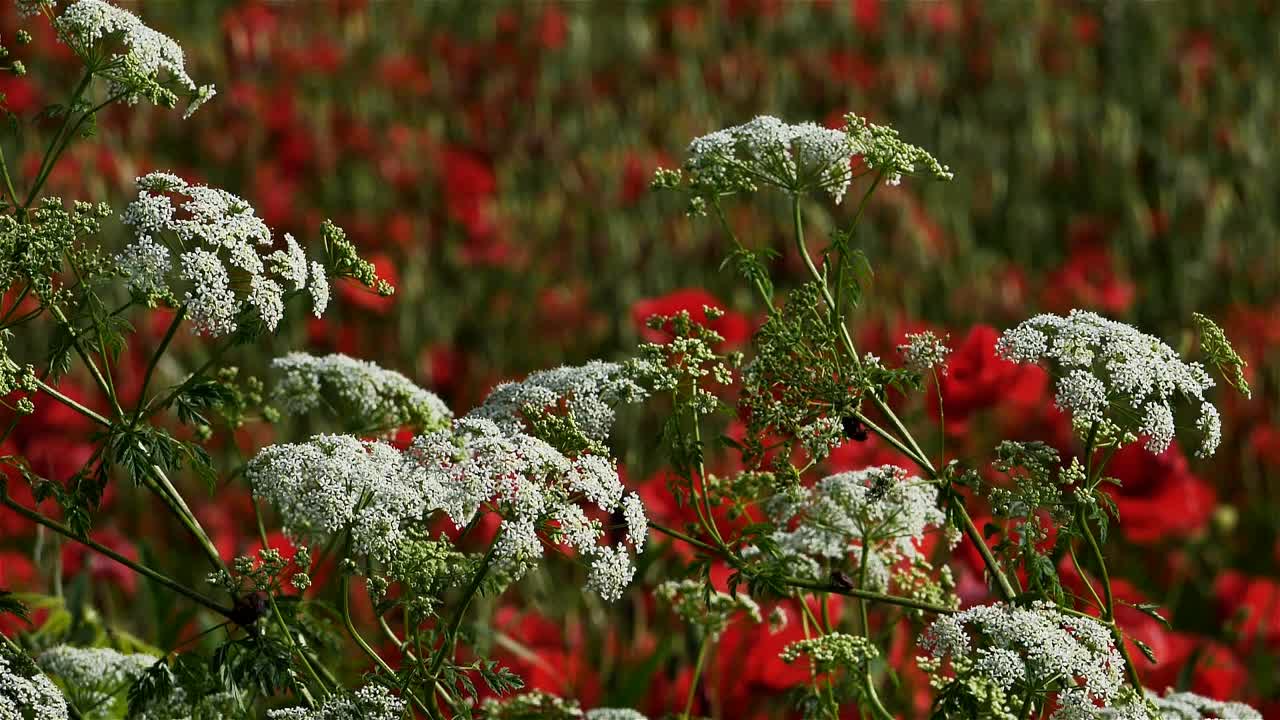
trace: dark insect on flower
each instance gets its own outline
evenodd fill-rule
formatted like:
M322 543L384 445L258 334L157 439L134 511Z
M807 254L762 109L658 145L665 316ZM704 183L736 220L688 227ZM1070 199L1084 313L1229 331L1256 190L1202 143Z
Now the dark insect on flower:
M867 441L868 436L866 426L857 418L853 416L844 416L841 420L843 430L845 437L859 442Z
M269 606L267 594L260 592L254 592L237 599L228 618L244 628L248 628L255 624L259 619L266 615Z
M830 575L830 582L835 587L844 590L852 590L855 586L851 578L843 572L838 570L833 570Z

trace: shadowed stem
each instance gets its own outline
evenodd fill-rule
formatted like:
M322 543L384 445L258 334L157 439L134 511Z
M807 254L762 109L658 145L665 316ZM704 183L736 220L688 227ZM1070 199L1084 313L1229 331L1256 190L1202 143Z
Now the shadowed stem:
M233 610L153 569L132 560L86 537L80 537L66 526L13 500L8 494L4 485L0 482L0 502L28 520L48 528L103 555L211 610L230 618Z
M782 577L780 581L790 586L825 593L836 594L938 614L954 614L954 609L914 599L855 588L792 577ZM744 567L745 563L741 558L726 549L718 548L672 528L650 521L649 526L657 531L691 545L725 560L735 567Z

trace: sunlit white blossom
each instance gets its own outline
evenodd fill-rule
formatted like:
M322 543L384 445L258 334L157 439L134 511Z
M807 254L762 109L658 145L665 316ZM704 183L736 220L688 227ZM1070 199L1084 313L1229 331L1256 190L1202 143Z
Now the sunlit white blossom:
M267 711L267 720L401 720L405 715L407 707L405 702L391 693L385 686L371 684L363 687L350 694L334 695L327 698L319 707L312 709L300 707Z
M176 41L146 25L134 14L103 0L77 0L66 7L55 23L61 38L81 57L91 56L98 45L108 38L118 37L124 51L112 57L96 71L111 82L110 92L132 104L144 98L156 104L171 107L177 104L178 97L171 86L175 86L191 100L183 117L187 117L216 94L212 85L199 86L186 72L183 51Z
M23 656L12 657L6 648L0 648L0 718L19 720L30 718L34 720L69 720L69 711L67 701L52 681Z
M585 435L598 443L607 441L614 423L616 405L638 402L646 397L646 391L624 373L623 366L613 363L593 361L581 366L567 366L533 373L520 382L503 383L495 387L483 403L469 413L469 417L489 419L505 432L516 433L526 430L523 415L527 408L535 410L556 409L562 402Z
M1140 432L1148 436L1146 447L1152 452L1164 452L1174 436L1173 405L1180 399L1200 411L1194 427L1201 439L1197 454L1206 457L1215 451L1220 441L1220 418L1216 409L1203 395L1215 384L1201 363L1184 361L1169 345L1130 326L1086 311L1074 310L1066 316L1043 314L1034 317L1003 333L995 348L999 356L1018 363L1044 363L1057 373L1057 404L1083 423L1108 422L1126 432Z
M427 508L420 474L412 463L407 463L397 449L384 443L359 440L350 436L318 435L305 443L272 445L260 451L249 464L246 475L256 495L270 502L280 514L285 528L294 536L323 542L349 529L353 554L387 561L402 538L407 525L423 516Z
M349 428L362 431L391 430L405 426L428 430L444 427L453 413L437 395L418 386L401 373L381 367L374 363L339 354L322 356L293 352L273 361L271 366L281 374L273 395L286 412L301 414L324 408L331 410Z
M980 676L1017 698L1029 687L1039 692L1046 688L1057 688L1058 708L1051 717L1055 720L1094 716L1077 714L1108 706L1119 697L1124 683L1124 660L1114 644L1110 631L1095 619L1063 613L1052 603L1038 600L1029 607L1019 607L1003 603L975 606L955 614L937 618L920 639L921 644L936 660L946 660L954 671L970 677Z
M605 546L598 549L592 562L588 578L587 587L595 591L605 600L614 601L621 597L634 576L635 568L626 549L620 545L611 547Z
M920 372L924 372L937 368L942 374L946 374L946 357L952 351L945 345L945 339L939 339L932 331L924 331L919 333L910 333L905 336L906 342L896 347L902 355L908 368Z
M268 331L274 331L283 317L286 292L310 291L317 317L328 304L329 289L323 266L315 261L309 264L305 252L291 235L284 235L284 248L276 247L271 230L246 201L226 191L190 183L171 173L156 172L137 178L138 196L124 211L122 220L136 231L135 241L116 256L117 265L133 289L146 295L178 294L173 286L171 253L180 254L180 277L187 289L180 295L187 304L187 313L196 331L215 336L227 335L238 330L240 313L254 309Z

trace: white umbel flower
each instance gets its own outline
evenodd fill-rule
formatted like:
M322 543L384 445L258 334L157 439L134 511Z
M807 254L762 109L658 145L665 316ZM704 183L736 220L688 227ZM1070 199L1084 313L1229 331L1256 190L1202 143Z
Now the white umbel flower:
M323 407L330 409L353 431L371 432L392 430L409 425L419 430L433 430L447 425L453 414L445 403L435 394L418 386L401 373L381 367L374 363L339 354L322 356L293 352L273 361L271 366L281 374L274 394L284 410L293 414L306 414Z
M819 567L830 561L852 560L854 567L860 566L864 548L868 555L868 576L881 588L888 579L888 569L898 559L920 558L918 544L928 530L945 524L945 514L938 508L936 486L915 477L908 477L902 468L887 465L828 476L811 488L798 488L774 496L765 502L764 509L770 520L780 527L771 536L781 555L796 562L796 573L816 579Z
M940 339L932 331L924 331L919 333L910 333L905 336L906 342L898 346L898 350L902 355L908 368L918 372L926 372L935 368L946 375L946 357L952 351L945 343L945 339Z
M300 707L267 711L267 720L402 720L407 710L405 702L392 694L385 686L371 684L363 687L351 694L332 696L326 699L320 707L313 709Z
M245 200L223 190L192 184L173 174L157 172L137 178L138 196L126 209L121 220L135 230L136 240L116 256L117 265L133 290L150 296L177 293L173 286L171 253L180 253L181 279L187 288L183 294L194 331L220 337L238 330L240 313L253 309L269 331L274 331L283 317L286 293L309 291L318 317L328 304L329 288L323 265L308 262L305 252L291 235L285 234L283 248L277 247L270 229Z
M997 342L996 351L1000 357L1019 363L1044 363L1061 376L1057 383L1057 403L1077 419L1086 423L1106 421L1127 432L1140 432L1149 436L1145 447L1153 452L1163 452L1173 440L1173 405L1181 399L1201 411L1195 427L1200 437L1199 457L1215 453L1220 440L1220 416L1203 395L1215 384L1202 364L1184 362L1175 350L1159 339L1129 326L1087 311L1073 310L1066 316L1042 313L1005 332Z
M14 658L4 648L0 648L0 718L18 720L29 718L36 720L69 720L69 710L67 701L54 683L46 675L42 674L24 657Z
M630 555L625 548L620 546L605 546L598 549L592 562L588 578L587 587L596 592L606 601L615 601L621 598L626 588L630 584L635 572Z
M353 554L385 561L390 560L408 525L421 519L427 509L420 475L413 463L407 463L398 450L386 443L365 441L350 436L319 435L304 443L271 445L259 452L249 464L246 473L255 495L268 501L280 512L286 530L292 535L321 543L349 529Z
M639 495L633 492L627 495L622 502L622 510L627 529L627 538L633 545L638 553L643 552L648 534L648 520L643 503Z
M468 524L483 507L503 517L494 556L514 575L523 575L542 554L543 537L569 545L591 562L588 586L609 600L619 597L635 571L625 546L602 545L603 529L599 523L588 519L579 505L584 502L610 513L623 503L625 513L644 515L638 499L622 502L624 490L612 459L586 453L570 460L546 442L528 435L505 433L494 421L470 416L455 420L450 427L418 437L406 455L419 471L427 509L443 511L458 528Z
M198 86L186 72L183 51L176 41L144 24L137 16L104 0L78 0L67 7L55 22L59 35L80 57L89 57L97 45L109 37L118 37L125 51L113 56L98 73L110 81L112 94L122 95L131 105L144 98L156 104L171 107L176 105L178 97L171 86L175 86L191 100L183 117L187 117L216 94L212 85Z
M113 709L123 709L127 688L140 677L157 661L156 657L145 654L125 654L110 648L84 648L61 645L45 651L37 658L37 662L46 673L62 682L74 704L81 708L94 708L96 712L88 717L112 717Z
M506 433L522 433L526 428L523 415L527 407L536 410L555 409L563 403L587 437L598 442L606 442L614 425L616 404L641 402L648 394L641 386L625 375L623 366L613 363L593 361L581 366L567 366L533 373L520 382L503 383L495 387L483 403L469 413L468 417L491 420Z
M156 243L150 237L144 236L116 256L116 264L129 286L141 294L150 296L165 294L169 290L168 277L173 268L170 250L163 245Z
M586 711L586 720L648 720L647 716L633 709L613 708L599 708Z
M980 676L1015 697L1021 697L1031 687L1037 692L1056 689L1059 708L1052 717L1056 720L1095 716L1089 713L1110 705L1120 697L1124 682L1124 661L1107 628L1093 619L1064 613L1051 603L1039 600L1030 607L1019 607L1002 603L972 607L953 615L938 618L920 639L921 646L935 659L949 661L953 670L964 673L969 678Z
M795 194L813 191L826 191L838 202L843 198L852 179L851 158L858 151L850 137L842 131L826 128L811 122L791 125L771 116L759 116L748 122L696 138L690 143L685 167L694 185L729 188L752 191L760 184L771 185Z

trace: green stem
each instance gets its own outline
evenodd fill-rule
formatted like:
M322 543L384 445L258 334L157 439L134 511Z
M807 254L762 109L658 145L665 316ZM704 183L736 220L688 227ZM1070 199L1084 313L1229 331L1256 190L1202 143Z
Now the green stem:
M329 690L307 658L295 642L292 629L285 621L273 594L267 592L267 597L278 625L285 635L292 653L297 654L311 678L327 697ZM268 540L265 527L257 501L252 501L259 535L264 551L268 546ZM296 684L297 688L304 697L309 707L316 708L316 703L304 684Z
M136 424L142 415L147 390L160 360L175 335L178 328L186 315L187 306L184 302L177 310L159 346L149 361L138 396L138 403L133 416L133 423Z
M71 337L72 345L102 392L107 395L118 415L123 413L113 390L113 386L104 378L101 372L79 341L75 327L57 305L52 304L48 306L51 313L63 326Z
M781 582L793 587L857 598L938 614L954 614L954 609L909 598L870 591L859 588L851 588L792 577L782 577ZM744 567L745 563L741 558L723 549L718 548L672 528L650 521L649 526L659 532L687 543L726 560L735 567Z
M346 631L363 652L387 675L392 678L397 677L395 672L367 643L356 628L350 614L350 576L343 572L340 584L340 591L342 595L342 617ZM404 694L424 713L430 714L429 708L409 690L403 689Z
M697 655L683 714L682 716L683 720L691 720L693 705L696 698L696 692L699 680L703 670L707 653L711 643L709 635L704 634L700 644L699 650Z
M11 498L0 483L0 502L28 520L44 526L101 554L213 611L230 618L233 609L221 605L215 601L159 572L132 560L86 537L80 537L66 526L18 503Z
M38 378L35 381L40 390L49 395L59 402L93 421L106 427L111 427L111 421L98 413L62 393L42 380Z
M490 546L474 576L452 618L446 631L446 636L439 650L433 659L429 674L433 679L437 676L447 657L452 654L457 642L457 636L467 610L472 600L477 593L491 565L496 546L497 538L495 542Z
M196 539L215 568L224 571L229 570L213 543L180 494L172 484L160 466L152 463L152 487L175 515Z
M66 112L63 122L43 156L36 180L21 207L24 211L29 208L39 191L42 187L62 151L67 146L61 142L63 134L67 131L76 106L91 82L94 74L90 67L75 89L70 101L66 106Z

